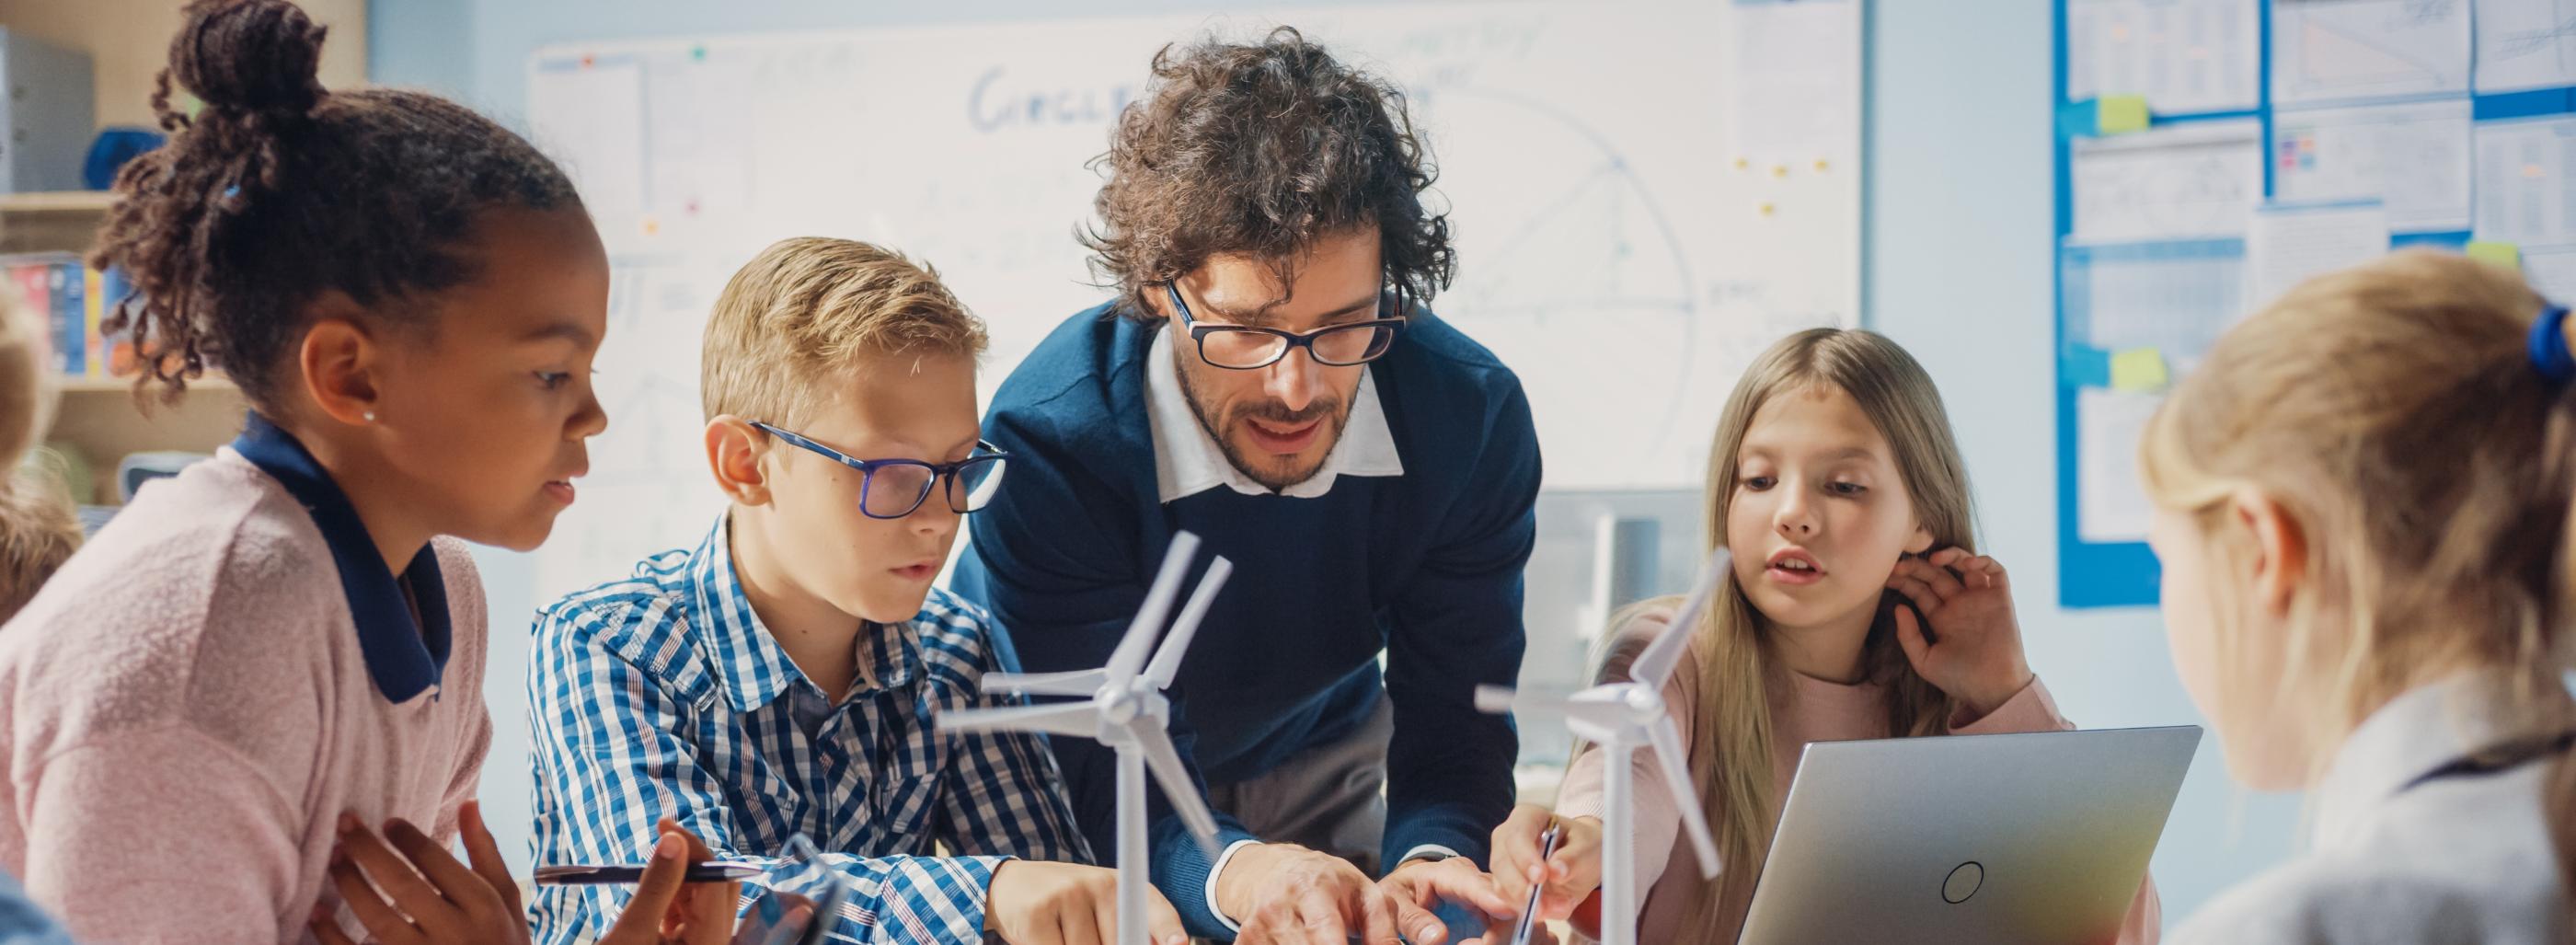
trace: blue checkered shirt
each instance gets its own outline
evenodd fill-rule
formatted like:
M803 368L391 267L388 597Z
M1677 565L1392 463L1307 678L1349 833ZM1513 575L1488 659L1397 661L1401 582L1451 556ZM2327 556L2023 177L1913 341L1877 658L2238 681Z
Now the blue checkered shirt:
M836 704L798 670L755 615L731 565L727 523L721 519L697 549L669 551L640 562L633 577L570 595L538 612L529 675L534 754L535 864L642 863L656 838L657 818L676 817L724 857L773 862L797 832L811 837L835 874L853 885L838 935L859 942L981 942L985 895L993 870L1007 857L1089 863L1052 757L1037 736L1005 733L946 736L931 724L936 711L1003 702L980 694L980 674L997 669L986 612L935 588L912 621L866 628L857 644L858 679ZM530 908L537 942L555 945L597 938L608 929L632 892L623 886L546 886ZM761 910L771 888L746 884L742 911ZM790 881L774 890L819 897L817 886Z

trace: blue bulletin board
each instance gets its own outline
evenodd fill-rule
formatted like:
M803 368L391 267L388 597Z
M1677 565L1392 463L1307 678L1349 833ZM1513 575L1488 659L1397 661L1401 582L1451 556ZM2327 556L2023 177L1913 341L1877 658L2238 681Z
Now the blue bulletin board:
M2521 269L2544 294L2576 298L2576 59L2576 0L2057 0L2053 33L2058 489L2061 605L2072 609L2156 604L2160 569L2143 540L2147 507L2135 481L2136 430L2224 328L2301 278L2409 245L2440 245Z

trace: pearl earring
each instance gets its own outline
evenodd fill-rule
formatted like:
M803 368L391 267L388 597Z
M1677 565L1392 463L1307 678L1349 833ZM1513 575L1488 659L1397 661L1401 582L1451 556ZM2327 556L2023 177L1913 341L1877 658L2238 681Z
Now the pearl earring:
M372 411L367 411L362 414L364 420L369 423L373 423L377 421L378 417L376 413Z

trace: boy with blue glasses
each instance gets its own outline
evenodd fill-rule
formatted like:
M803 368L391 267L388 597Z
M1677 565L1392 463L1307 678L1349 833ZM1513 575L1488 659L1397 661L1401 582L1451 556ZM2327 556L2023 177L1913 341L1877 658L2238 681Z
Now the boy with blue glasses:
M981 674L998 669L997 630L983 610L932 587L966 515L992 499L1010 459L979 439L975 370L985 331L931 272L886 249L840 239L798 238L775 244L739 271L719 297L706 329L702 366L706 459L731 504L697 546L644 559L631 576L568 596L538 613L531 673L537 865L638 861L665 815L699 834L721 857L778 860L798 833L816 841L815 882L847 888L836 936L864 942L980 941L989 931L1017 944L1109 940L1114 933L1114 872L1093 867L1046 747L1031 734L983 733L952 737L933 728L937 712L996 703L980 691ZM548 886L533 909L538 941L560 944L596 936L620 910L623 889ZM1178 939L1178 916L1156 899L1154 941ZM746 912L776 893L817 899L820 889L749 887Z

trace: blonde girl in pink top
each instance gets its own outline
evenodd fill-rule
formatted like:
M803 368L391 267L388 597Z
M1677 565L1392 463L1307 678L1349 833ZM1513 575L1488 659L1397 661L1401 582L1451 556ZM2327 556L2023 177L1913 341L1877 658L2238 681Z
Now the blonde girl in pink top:
M1683 730L1696 797L1669 797L1653 754L1636 755L1637 876L1645 889L1638 940L1682 945L1734 943L1799 751L1810 741L2071 728L2026 664L2004 567L1973 552L1973 518L1967 477L1937 390L1919 364L1891 340L1867 331L1819 329L1784 338L1751 365L1724 408L1710 455L1708 532L1733 552L1734 573L1691 638L1684 663L1663 692ZM1578 930L1593 931L1595 914L1575 915L1600 882L1602 755L1586 750L1570 768L1555 811L1524 804L1494 834L1492 871L1500 891L1516 903L1542 883L1541 918L1575 917ZM1639 604L1615 619L1604 674L1621 675L1636 647L1673 617L1673 600ZM1716 835L1726 868L1714 882L1702 882L1679 828L1678 804L1698 804ZM2154 942L2160 917L2151 885L2143 884L2123 927L2105 940ZM1559 852L1541 862L1537 840L1552 819L1567 827Z

